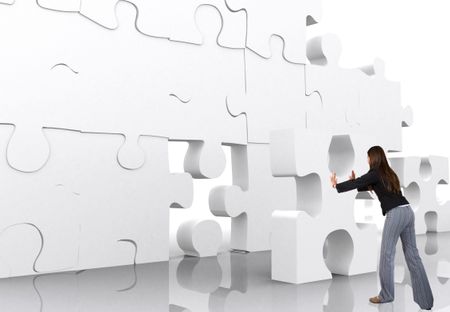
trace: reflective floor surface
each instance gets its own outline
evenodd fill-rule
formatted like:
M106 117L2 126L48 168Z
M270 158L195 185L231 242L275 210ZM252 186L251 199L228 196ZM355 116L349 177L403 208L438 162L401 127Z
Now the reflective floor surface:
M378 305L370 304L367 298L378 293L377 272L349 277L336 275L330 280L300 285L292 285L270 280L270 252L248 254L226 253L217 257L200 259L189 257L174 259L167 263L161 263L56 274L0 280L0 312L66 311L86 311L107 312L122 311L130 312L141 311L169 312L187 311L198 312L215 311L219 312L233 311L258 312L271 311L289 312L294 311L334 311L338 312L361 311L421 311L413 301L408 270L403 270L404 260L400 245L398 244L396 276L396 297L393 303ZM446 271L450 258L450 233L430 234L417 236L419 250L426 268L434 294L435 302L434 311L450 312L450 272Z

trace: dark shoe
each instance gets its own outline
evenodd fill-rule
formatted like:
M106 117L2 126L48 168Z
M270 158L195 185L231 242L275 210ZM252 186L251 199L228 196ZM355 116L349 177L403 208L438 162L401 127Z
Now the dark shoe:
M381 302L381 298L378 296L373 297L369 298L369 301L372 303L376 304L380 304Z

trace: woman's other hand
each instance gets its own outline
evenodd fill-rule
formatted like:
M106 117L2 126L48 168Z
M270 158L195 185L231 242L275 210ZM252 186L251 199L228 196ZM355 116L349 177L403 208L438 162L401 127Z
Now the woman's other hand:
M334 188L336 188L337 180L336 174L334 171L330 177L331 186Z
M351 175L349 176L349 180L354 180L356 177L355 173L352 169Z

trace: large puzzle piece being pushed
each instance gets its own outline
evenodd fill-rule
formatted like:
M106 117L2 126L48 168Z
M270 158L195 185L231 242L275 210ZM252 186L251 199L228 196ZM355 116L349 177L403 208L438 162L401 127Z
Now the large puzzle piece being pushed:
M351 192L339 194L330 185L329 179L330 171L338 174L340 179L345 179L353 168L357 172L365 172L363 168L365 151L370 147L371 140L366 137L341 135L335 136L309 131L279 130L271 133L271 165L274 176L287 176L296 178L298 211L275 211L273 215L272 241L272 279L293 283L303 283L330 278L330 273L350 275L376 271L376 255L377 231L374 225L359 225L355 223L353 213L354 196Z

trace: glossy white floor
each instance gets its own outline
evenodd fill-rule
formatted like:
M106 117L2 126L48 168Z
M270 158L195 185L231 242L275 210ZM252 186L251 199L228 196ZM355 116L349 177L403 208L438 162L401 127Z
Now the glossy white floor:
M168 263L164 263L114 268L0 280L0 310L17 312L82 311L125 311L129 312L142 311L190 311L195 312L218 311L278 311L282 312L299 311L334 311L338 312L361 311L419 311L419 307L413 302L408 271L403 279L400 268L404 260L399 243L397 255L398 267L397 271L396 298L392 304L373 305L368 302L368 297L378 294L377 273L366 274L352 277L335 276L330 280L297 286L270 281L270 254L266 252L250 254L226 253L218 257L200 259L188 257L172 260ZM450 311L450 281L446 278L437 278L438 262L443 261L450 261L450 233L430 234L417 236L419 249L433 289L435 301L434 311Z

